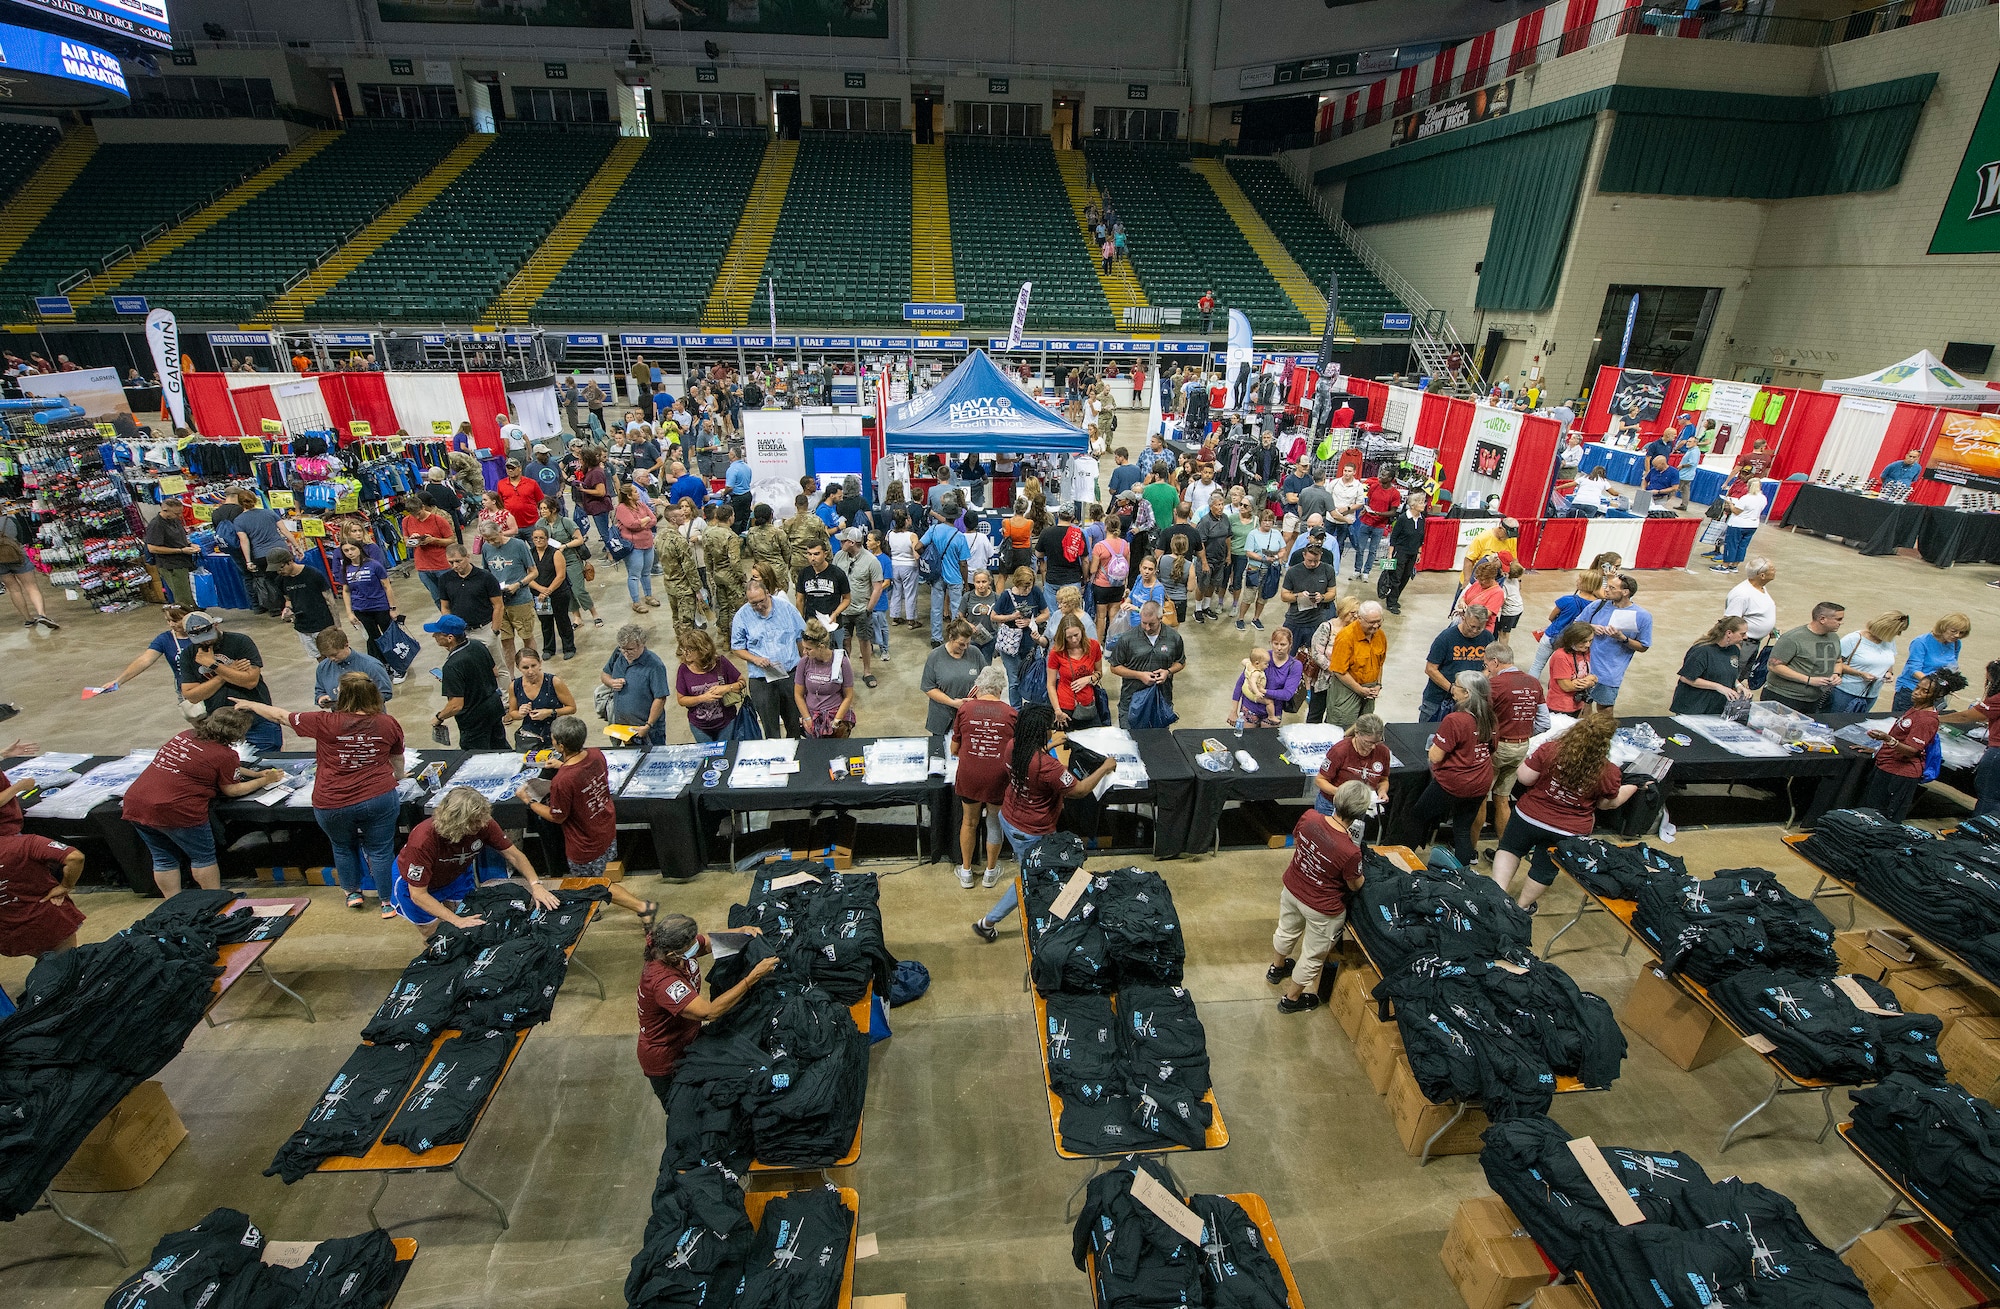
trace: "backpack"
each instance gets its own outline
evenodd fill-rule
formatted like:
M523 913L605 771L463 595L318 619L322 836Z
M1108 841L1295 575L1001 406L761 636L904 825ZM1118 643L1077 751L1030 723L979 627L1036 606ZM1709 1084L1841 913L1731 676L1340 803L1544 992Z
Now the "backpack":
M1104 574L1108 581L1122 585L1128 580L1130 567L1129 558L1129 548L1122 542L1117 542L1109 548Z
M920 963L912 960L902 960L897 963L891 978L889 1001L891 1007L899 1007L921 997L927 992L931 979L928 969Z
M1942 771L1943 763L1941 742L1942 732L1933 735L1927 747L1920 781L1926 783L1936 780Z
M917 561L917 574L919 581L929 584L935 584L943 580L945 559L944 553L927 534ZM950 548L951 541L948 537L946 549ZM951 536L958 536L955 530Z
M1073 525L1066 530L1063 537L1061 547L1062 556L1067 563L1077 564L1087 552L1088 546L1081 529Z

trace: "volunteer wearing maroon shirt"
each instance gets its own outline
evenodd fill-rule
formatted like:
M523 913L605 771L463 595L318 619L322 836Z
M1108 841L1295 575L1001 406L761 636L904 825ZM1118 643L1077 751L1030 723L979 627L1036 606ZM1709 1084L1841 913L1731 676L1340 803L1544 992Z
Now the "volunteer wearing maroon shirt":
M1489 684L1483 673L1470 670L1459 673L1450 690L1456 706L1439 723L1428 748L1431 777L1412 810L1413 845L1429 845L1439 822L1448 817L1452 826L1454 853L1462 866L1472 868L1476 857L1473 827L1493 786L1492 746L1496 727Z
M1343 739L1331 748L1316 779L1315 811L1323 815L1334 813L1334 795L1345 781L1360 781L1386 804L1392 754L1384 742L1385 726L1378 714L1364 714L1356 720Z
M1509 819L1511 797L1518 767L1527 758L1530 740L1546 718L1545 693L1539 680L1516 668L1511 644L1503 637L1488 644L1484 657L1495 717L1494 780L1491 794L1494 831L1503 834Z
M37 836L22 833L0 837L0 955L36 957L63 952L77 946L76 931L85 917L70 897L84 867L84 856L80 850Z
M539 817L561 828L570 877L601 878L616 852L616 813L603 752L586 747L588 728L581 718L571 715L556 719L551 729L552 742L563 758L550 782L545 804L524 785L515 795ZM607 885L614 903L636 914L643 925L650 927L657 913L657 902L640 900L616 881Z
M1872 728L1867 736L1882 742L1876 754L1872 773L1862 796L1861 807L1877 809L1893 822L1901 822L1911 809L1922 778L1928 749L1940 730L1940 717L1933 706L1966 685L1966 679L1956 669L1939 669L1921 678L1912 694L1909 707L1886 732Z
M1957 724L1984 723L1988 729L1987 744L1975 768L1976 817L2000 813L2000 658L1988 663L1985 670L1985 697L1967 709L1944 716L1941 721Z
M403 774L405 736L401 723L385 711L380 688L368 674L354 671L339 677L333 711L294 712L255 702L238 702L240 706L315 741L315 769L312 798L314 817L332 844L336 874L350 909L363 907L363 873L372 875L370 890L378 894L391 886L400 801L397 789ZM384 899L383 917L394 917L393 906Z
M957 708L947 746L959 762L953 788L961 807L960 840L961 861L956 871L961 888L973 887L972 863L982 819L986 828L987 844L983 886L995 886L1002 841L998 815L1006 794L1016 712L1007 702L1009 680L1005 667L997 662L988 664L975 679L971 694Z
M1115 770L1115 760L1107 759L1091 775L1075 781L1066 768L1047 751L1053 728L1054 710L1043 702L1021 707L1015 719L1007 782L998 820L1018 859L1023 859L1047 836L1056 831L1065 798L1088 796L1097 784ZM982 917L971 924L975 933L988 942L998 939L994 925L1018 904L1018 887L1011 881L999 901Z
M489 801L471 787L461 786L448 790L433 815L416 824L397 859L393 905L429 939L440 920L461 928L480 925L484 919L459 915L452 909L477 885L476 858L482 847L498 851L510 868L527 882L535 902L545 908L557 908L558 900L540 881L523 852L512 844L492 817Z
M1636 785L1623 783L1620 769L1609 761L1610 744L1619 724L1613 714L1603 712L1581 719L1560 737L1542 744L1518 768L1518 778L1526 787L1494 855L1492 878L1505 892L1522 858L1532 852L1527 877L1517 901L1523 909L1532 906L1555 878L1557 870L1550 853L1556 843L1573 836L1589 836L1594 828L1596 810L1620 807L1637 791Z
M710 953L709 944L693 918L674 913L662 919L648 931L637 998L639 1025L637 1058L663 1109L667 1108L674 1071L684 1051L699 1034L702 1023L716 1019L735 1007L755 984L777 968L776 958L761 958L733 988L712 998L702 997L699 958ZM760 936L759 928L742 926L731 931Z
M1369 811L1375 796L1364 782L1349 779L1334 790L1332 814L1307 812L1294 827L1293 856L1283 876L1277 928L1273 939L1274 961L1265 975L1270 984L1284 983L1278 1011L1288 1014L1309 1010L1320 1004L1317 990L1324 960L1345 929L1348 895L1362 886L1361 851L1349 828Z
M221 880L209 809L216 795L245 796L285 777L281 769L268 769L238 781L242 761L233 747L249 729L252 719L239 708L219 709L162 744L151 763L130 786L123 800L122 817L131 823L152 856L154 880L165 898L182 890L180 863L185 855L196 884L203 889L220 889Z

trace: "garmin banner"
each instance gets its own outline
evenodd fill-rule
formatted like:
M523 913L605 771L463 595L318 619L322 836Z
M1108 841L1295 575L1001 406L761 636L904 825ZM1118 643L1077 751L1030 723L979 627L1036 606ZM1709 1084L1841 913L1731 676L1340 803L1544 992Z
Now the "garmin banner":
M169 310L156 309L149 312L145 320L146 335L160 379L162 394L176 428L188 428L185 387L181 364L181 351L176 316Z

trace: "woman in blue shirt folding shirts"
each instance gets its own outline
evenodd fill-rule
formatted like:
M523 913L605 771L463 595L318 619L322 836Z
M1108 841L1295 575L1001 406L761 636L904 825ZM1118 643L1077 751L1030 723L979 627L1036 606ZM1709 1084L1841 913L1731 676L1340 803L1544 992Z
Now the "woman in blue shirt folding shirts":
M1912 640L1903 669L1896 682L1892 710L1899 715L1909 710L1917 685L1925 675L1943 668L1958 669L1963 640L1971 634L1971 620L1963 613L1953 612L1940 617L1931 632Z
M793 674L800 658L798 642L804 633L804 621L790 600L779 591L774 568L761 562L749 570L745 582L745 604L736 611L730 634L731 653L739 665L747 668L751 697L766 736L777 737L781 725L792 738L805 735L796 701Z

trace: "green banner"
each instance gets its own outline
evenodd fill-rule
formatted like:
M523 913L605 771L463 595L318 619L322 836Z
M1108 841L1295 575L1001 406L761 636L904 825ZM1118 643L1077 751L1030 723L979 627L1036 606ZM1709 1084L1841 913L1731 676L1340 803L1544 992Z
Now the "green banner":
M2000 71L1996 73L1928 248L1930 254L2000 254Z

